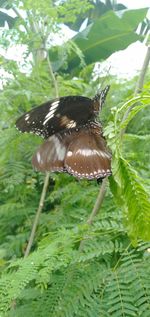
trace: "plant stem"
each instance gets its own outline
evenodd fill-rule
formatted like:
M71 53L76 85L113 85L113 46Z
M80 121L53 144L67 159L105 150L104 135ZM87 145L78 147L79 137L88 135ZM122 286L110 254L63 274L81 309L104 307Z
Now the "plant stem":
M58 91L58 87L57 82L52 69L51 63L49 58L49 54L47 50L47 61L49 69L49 72L53 82L55 91L55 97L58 97L59 95Z
M94 218L97 214L98 213L101 206L106 193L106 189L108 180L108 177L107 177L103 179L102 184L100 188L99 195L98 193L97 199L94 206L92 211L87 221L87 224L91 225L93 222Z
M42 211L43 208L46 195L49 181L50 174L51 173L47 172L45 178L41 195L38 209L37 210L33 224L31 232L27 246L26 250L25 251L24 257L27 257L29 254L32 247L36 231L39 221L40 215ZM58 87L56 79L53 73L49 57L47 51L47 59L49 71L50 75L52 79L55 91L55 96L58 97Z
M15 13L20 19L24 20L23 16L22 16L16 7L12 6L12 9Z
M12 6L12 10L14 11L18 18L19 18L25 22L24 18L23 17L19 11L15 6ZM31 32L30 31L26 23L24 23L24 26L27 32Z
M146 55L144 60L142 68L134 91L134 96L135 96L142 91L144 83L145 75L146 75L146 71L147 71L150 60L150 46L148 46L147 49ZM133 105L128 108L123 117L122 122L123 122L127 119L128 115L130 112L134 107L137 103L134 103ZM121 138L122 138L125 132L125 128L124 130L123 128L120 134Z
M90 225L93 223L95 217L98 213L100 209L104 199L106 193L106 189L108 180L108 177L107 177L103 179L101 187L94 206L92 211L87 221L87 224ZM79 247L79 251L83 251L81 250L83 249L85 240L82 240Z
M46 194L48 186L49 180L49 174L47 171L45 178L43 187L42 192L40 199L38 210L37 210L33 224L30 236L27 246L26 250L25 251L24 257L27 257L29 254L32 247L36 231L38 225L41 212L43 208Z
M148 45L146 54L143 64L140 74L140 75L137 82L134 93L135 96L142 91L144 83L145 76L147 71L150 60L150 45L149 47Z

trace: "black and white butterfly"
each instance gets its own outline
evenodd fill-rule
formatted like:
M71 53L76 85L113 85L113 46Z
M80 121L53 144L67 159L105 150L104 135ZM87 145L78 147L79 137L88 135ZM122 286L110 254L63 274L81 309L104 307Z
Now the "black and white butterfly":
M32 161L33 166L40 171L53 171L66 172L78 178L96 179L105 177L111 174L111 169L110 165L111 161L111 155L106 145L106 142L102 134L102 128L100 123L96 120L104 102L110 86L108 86L92 99L81 96L70 96L58 98L43 104L26 113L17 120L16 127L22 132L31 132L43 137L47 140L42 144L34 155Z

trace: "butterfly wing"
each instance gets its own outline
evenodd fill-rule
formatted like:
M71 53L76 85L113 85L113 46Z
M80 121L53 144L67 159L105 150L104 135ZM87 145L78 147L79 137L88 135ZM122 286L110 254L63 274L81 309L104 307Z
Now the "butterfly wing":
M111 155L106 147L106 143L101 133L101 128L97 127L96 129L83 129L80 131L69 145L65 156L64 165L68 173L78 178L97 179L106 177L107 175L111 175Z
M48 138L38 149L34 155L32 159L32 164L35 169L42 172L49 171L53 172L57 171L62 172L64 171L64 161L67 151L68 146L70 142L71 137L70 134L60 135L62 134L57 134Z
M91 121L93 121L101 108L104 102L110 86L105 86L107 87L92 99L86 97L80 96L68 96L55 99L47 102L35 108L21 116L16 122L16 127L19 131L33 133L41 136L46 139L50 136L64 130L73 129L81 126L82 127L86 125Z
M21 116L16 122L16 128L22 132L31 132L35 134L39 135L47 139L48 137L61 131L67 129L71 129L86 124L90 120L94 119L93 104L93 100L86 97L78 96L68 96L66 97L61 97L45 103L35 108Z
M73 131L70 133L59 133L48 138L39 148L34 155L32 159L32 164L35 169L42 172L49 171L53 172L57 171L62 172L67 172L72 175L78 178L94 179L103 178L111 174L111 155L106 147L106 143L102 135L101 128L95 124L94 127L83 128L78 131L79 132Z

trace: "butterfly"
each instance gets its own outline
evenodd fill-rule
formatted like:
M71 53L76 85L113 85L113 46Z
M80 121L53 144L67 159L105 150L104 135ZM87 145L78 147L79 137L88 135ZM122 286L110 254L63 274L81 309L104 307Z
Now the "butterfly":
M78 178L95 179L103 178L111 174L111 155L107 147L106 142L103 136L101 124L97 121L97 117L102 107L109 89L109 86L105 86L107 87L103 90L92 99L81 96L68 96L54 99L45 103L22 115L16 122L16 128L22 132L27 132L36 134L42 137L46 140L37 150L32 159L32 163L34 168L39 171L66 172Z

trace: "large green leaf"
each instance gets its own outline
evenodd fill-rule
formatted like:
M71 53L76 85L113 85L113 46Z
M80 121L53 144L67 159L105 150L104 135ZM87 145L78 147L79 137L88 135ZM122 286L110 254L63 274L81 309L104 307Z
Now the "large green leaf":
M96 20L96 22L87 27L84 31L78 33L73 39L76 45L77 45L84 55L85 60L86 64L88 64L99 61L105 59L115 52L119 50L125 49L129 45L137 40L141 40L141 36L136 33L135 31L140 22L145 18L148 9L144 9L132 10L127 10L123 12L120 16L116 15L113 11L110 11ZM80 64L80 60L78 56L72 53L69 60L69 72L71 71Z

